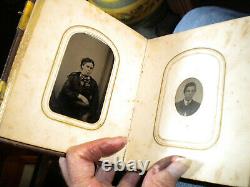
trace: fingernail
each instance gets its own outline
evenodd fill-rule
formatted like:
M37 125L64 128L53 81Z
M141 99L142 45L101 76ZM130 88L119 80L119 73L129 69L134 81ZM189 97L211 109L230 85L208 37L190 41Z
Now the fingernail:
M192 162L193 161L184 157L179 157L175 159L175 162L179 162L187 166L187 167L191 167L190 166Z
M115 146L122 147L126 145L127 143L127 138L125 137L116 137L112 138L109 138L108 142L105 143L101 146L106 149L106 147L110 147L110 145Z
M109 140L113 143L111 144L119 144L126 145L127 143L127 138L125 137L114 137L116 138L111 138L111 140Z
M176 158L174 162L173 162L166 168L169 173L174 177L177 179L181 177L188 169L190 166L192 162L191 160L183 157L180 157Z

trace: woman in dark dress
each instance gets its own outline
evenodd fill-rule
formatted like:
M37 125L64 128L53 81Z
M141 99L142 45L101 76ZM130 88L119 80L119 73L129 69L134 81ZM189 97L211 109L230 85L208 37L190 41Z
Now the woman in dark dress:
M98 119L97 113L98 109L98 87L96 81L90 76L94 68L95 64L93 60L89 58L83 58L80 65L81 71L79 72L74 72L68 75L67 79L63 86L63 87L58 96L57 101L59 113L73 118L92 123L96 122Z

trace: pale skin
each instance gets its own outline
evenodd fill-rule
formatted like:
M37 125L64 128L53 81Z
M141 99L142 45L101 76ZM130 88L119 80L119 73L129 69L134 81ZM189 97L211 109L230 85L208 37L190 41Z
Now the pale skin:
M95 172L95 164L100 158L105 157L112 155L120 150L125 146L127 142L126 138L122 137L115 137L113 138L105 138L86 143L71 147L67 152L66 157L61 157L59 160L59 164L64 178L68 186L73 187L102 187L100 186L108 187L112 186L112 183L115 173L114 171L106 172L100 168ZM171 156L162 159L154 164L148 171L142 183L142 187L171 187L175 186L177 181L186 171L190 165L190 161L182 157L176 156ZM120 182L118 187L132 187L136 185L140 178L139 174L135 172L127 172Z

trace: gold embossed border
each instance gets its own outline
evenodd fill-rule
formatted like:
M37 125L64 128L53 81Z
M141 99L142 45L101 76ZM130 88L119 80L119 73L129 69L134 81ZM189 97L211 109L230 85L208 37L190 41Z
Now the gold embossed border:
M220 133L222 113L223 101L223 96L225 76L226 62L224 56L219 52L213 49L207 48L193 48L195 49L186 50L172 58L167 64L164 71L159 95L155 121L154 126L154 130L153 135L155 140L159 145L191 149L207 149L216 143L219 137ZM165 85L169 83L168 76L171 69L175 63L186 57L192 55L196 54L203 54L210 55L216 58L219 63L219 76L217 92L216 114L215 115L213 131L212 137L206 142L199 143L195 142L173 140L161 137L160 134L160 116L162 111L163 105L163 101L164 95L170 91L165 89ZM200 121L202 124L202 119Z
M62 37L61 41L56 54L54 61L46 86L43 96L42 103L42 109L45 115L50 118L61 122L70 125L78 127L89 130L95 130L101 127L105 122L109 107L109 104L112 97L113 88L117 73L119 65L119 56L118 51L112 41L101 32L89 27L83 26L74 26L66 30ZM67 45L71 37L77 33L82 33L87 34L109 46L112 51L114 55L114 61L112 70L107 90L106 91L105 99L103 105L100 117L98 121L94 123L89 123L70 118L56 113L51 110L49 106L49 102L52 91L59 71L63 57L67 47Z

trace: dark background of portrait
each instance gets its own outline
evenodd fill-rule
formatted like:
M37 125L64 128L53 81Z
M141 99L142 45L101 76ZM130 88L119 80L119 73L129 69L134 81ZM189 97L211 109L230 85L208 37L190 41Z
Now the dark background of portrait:
M101 41L91 36L84 33L78 33L73 35L70 39L65 52L58 74L53 91L55 95L53 96L57 97L62 88L63 85L67 79L68 75L73 72L80 72L80 65L82 58L88 57L94 60L95 66L91 75L94 78L98 85L99 93L99 101L100 105L103 103L105 95L113 65L114 60L114 56L112 51L109 46L105 44Z

